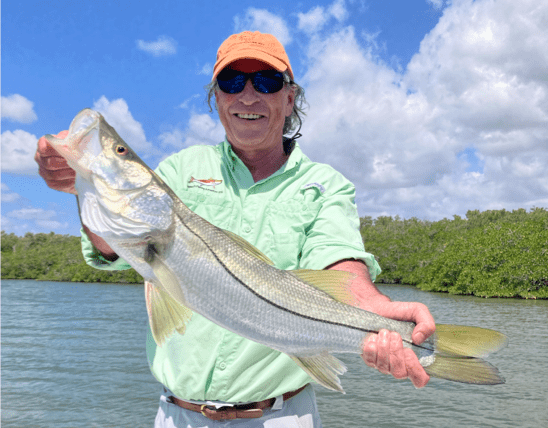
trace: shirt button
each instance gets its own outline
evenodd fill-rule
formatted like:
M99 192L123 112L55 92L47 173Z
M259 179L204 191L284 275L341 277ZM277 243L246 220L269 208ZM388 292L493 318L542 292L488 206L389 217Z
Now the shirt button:
M251 231L251 227L249 226L245 226L244 229L243 229L245 233L250 233Z
M219 365L219 369L221 370L225 370L227 366L225 362L221 362Z

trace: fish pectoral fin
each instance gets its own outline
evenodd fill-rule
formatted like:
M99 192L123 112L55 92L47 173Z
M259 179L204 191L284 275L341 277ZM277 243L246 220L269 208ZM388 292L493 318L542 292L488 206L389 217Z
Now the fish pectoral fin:
M454 325L437 324L435 334L436 350L441 353L453 354L457 356L476 357L483 358L492 352L496 352L507 344L507 337L503 334L497 331L478 327Z
M289 355L308 375L318 383L327 388L338 392L345 393L342 387L338 376L344 374L347 370L345 365L335 357L326 352L318 355L307 357Z
M145 293L146 305L151 329L154 340L160 347L175 330L181 334L185 333L186 325L191 318L193 313L190 309L174 300L171 296L160 287L156 287L152 282L145 281Z
M169 267L165 264L156 247L153 243L150 243L147 248L145 260L151 267L158 282L171 297L181 305L186 305L186 301L178 279Z
M255 257L272 266L275 264L264 254L258 249L243 238L236 234L227 230L221 229L228 237L245 251L249 254Z
M504 379L499 373L497 368L481 358L465 357L442 354L435 354L434 363L423 368L426 372L430 376L452 381L471 384L486 385L495 385L505 383Z
M350 286L356 275L347 271L331 270L316 270L303 269L299 270L290 271L294 276L303 281L324 292L336 300L351 305L358 305L355 297L350 290Z

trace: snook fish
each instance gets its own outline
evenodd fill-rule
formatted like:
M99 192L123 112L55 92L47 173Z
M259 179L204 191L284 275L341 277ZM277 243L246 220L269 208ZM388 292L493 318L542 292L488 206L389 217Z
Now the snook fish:
M438 325L435 335L419 346L412 344L411 335L415 324L388 319L353 306L354 299L348 287L354 276L346 272L303 270L287 271L277 269L265 255L238 235L214 226L188 209L166 184L133 151L99 113L86 108L74 118L65 140L47 134L46 139L77 173L76 184L81 220L91 231L105 239L112 249L144 277L146 302L151 329L156 342L160 345L176 330L183 335L186 324L195 311L218 325L249 339L286 353L316 381L327 388L343 392L338 375L344 374L346 367L332 353L361 353L366 335L385 329L398 332L403 337L404 345L414 350L425 370L430 376L461 382L477 384L498 384L504 382L497 369L481 358L505 345L506 337L495 331L475 327Z

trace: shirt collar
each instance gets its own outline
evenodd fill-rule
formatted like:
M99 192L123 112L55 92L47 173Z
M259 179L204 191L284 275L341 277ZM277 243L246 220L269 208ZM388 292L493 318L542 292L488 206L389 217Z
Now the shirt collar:
M224 141L221 143L222 147L223 159L228 168L234 173L238 173L241 177L242 174L251 176L251 174L245 165L241 160L234 152L231 145L225 137ZM277 171L266 179L259 181L263 182L298 167L301 163L304 155L298 143L295 141L293 149L286 163Z

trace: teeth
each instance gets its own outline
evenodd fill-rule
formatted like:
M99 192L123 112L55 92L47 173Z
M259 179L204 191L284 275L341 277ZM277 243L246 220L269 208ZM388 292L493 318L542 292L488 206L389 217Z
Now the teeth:
M256 114L237 114L238 117L244 119L249 119L253 120L258 119L263 116Z

